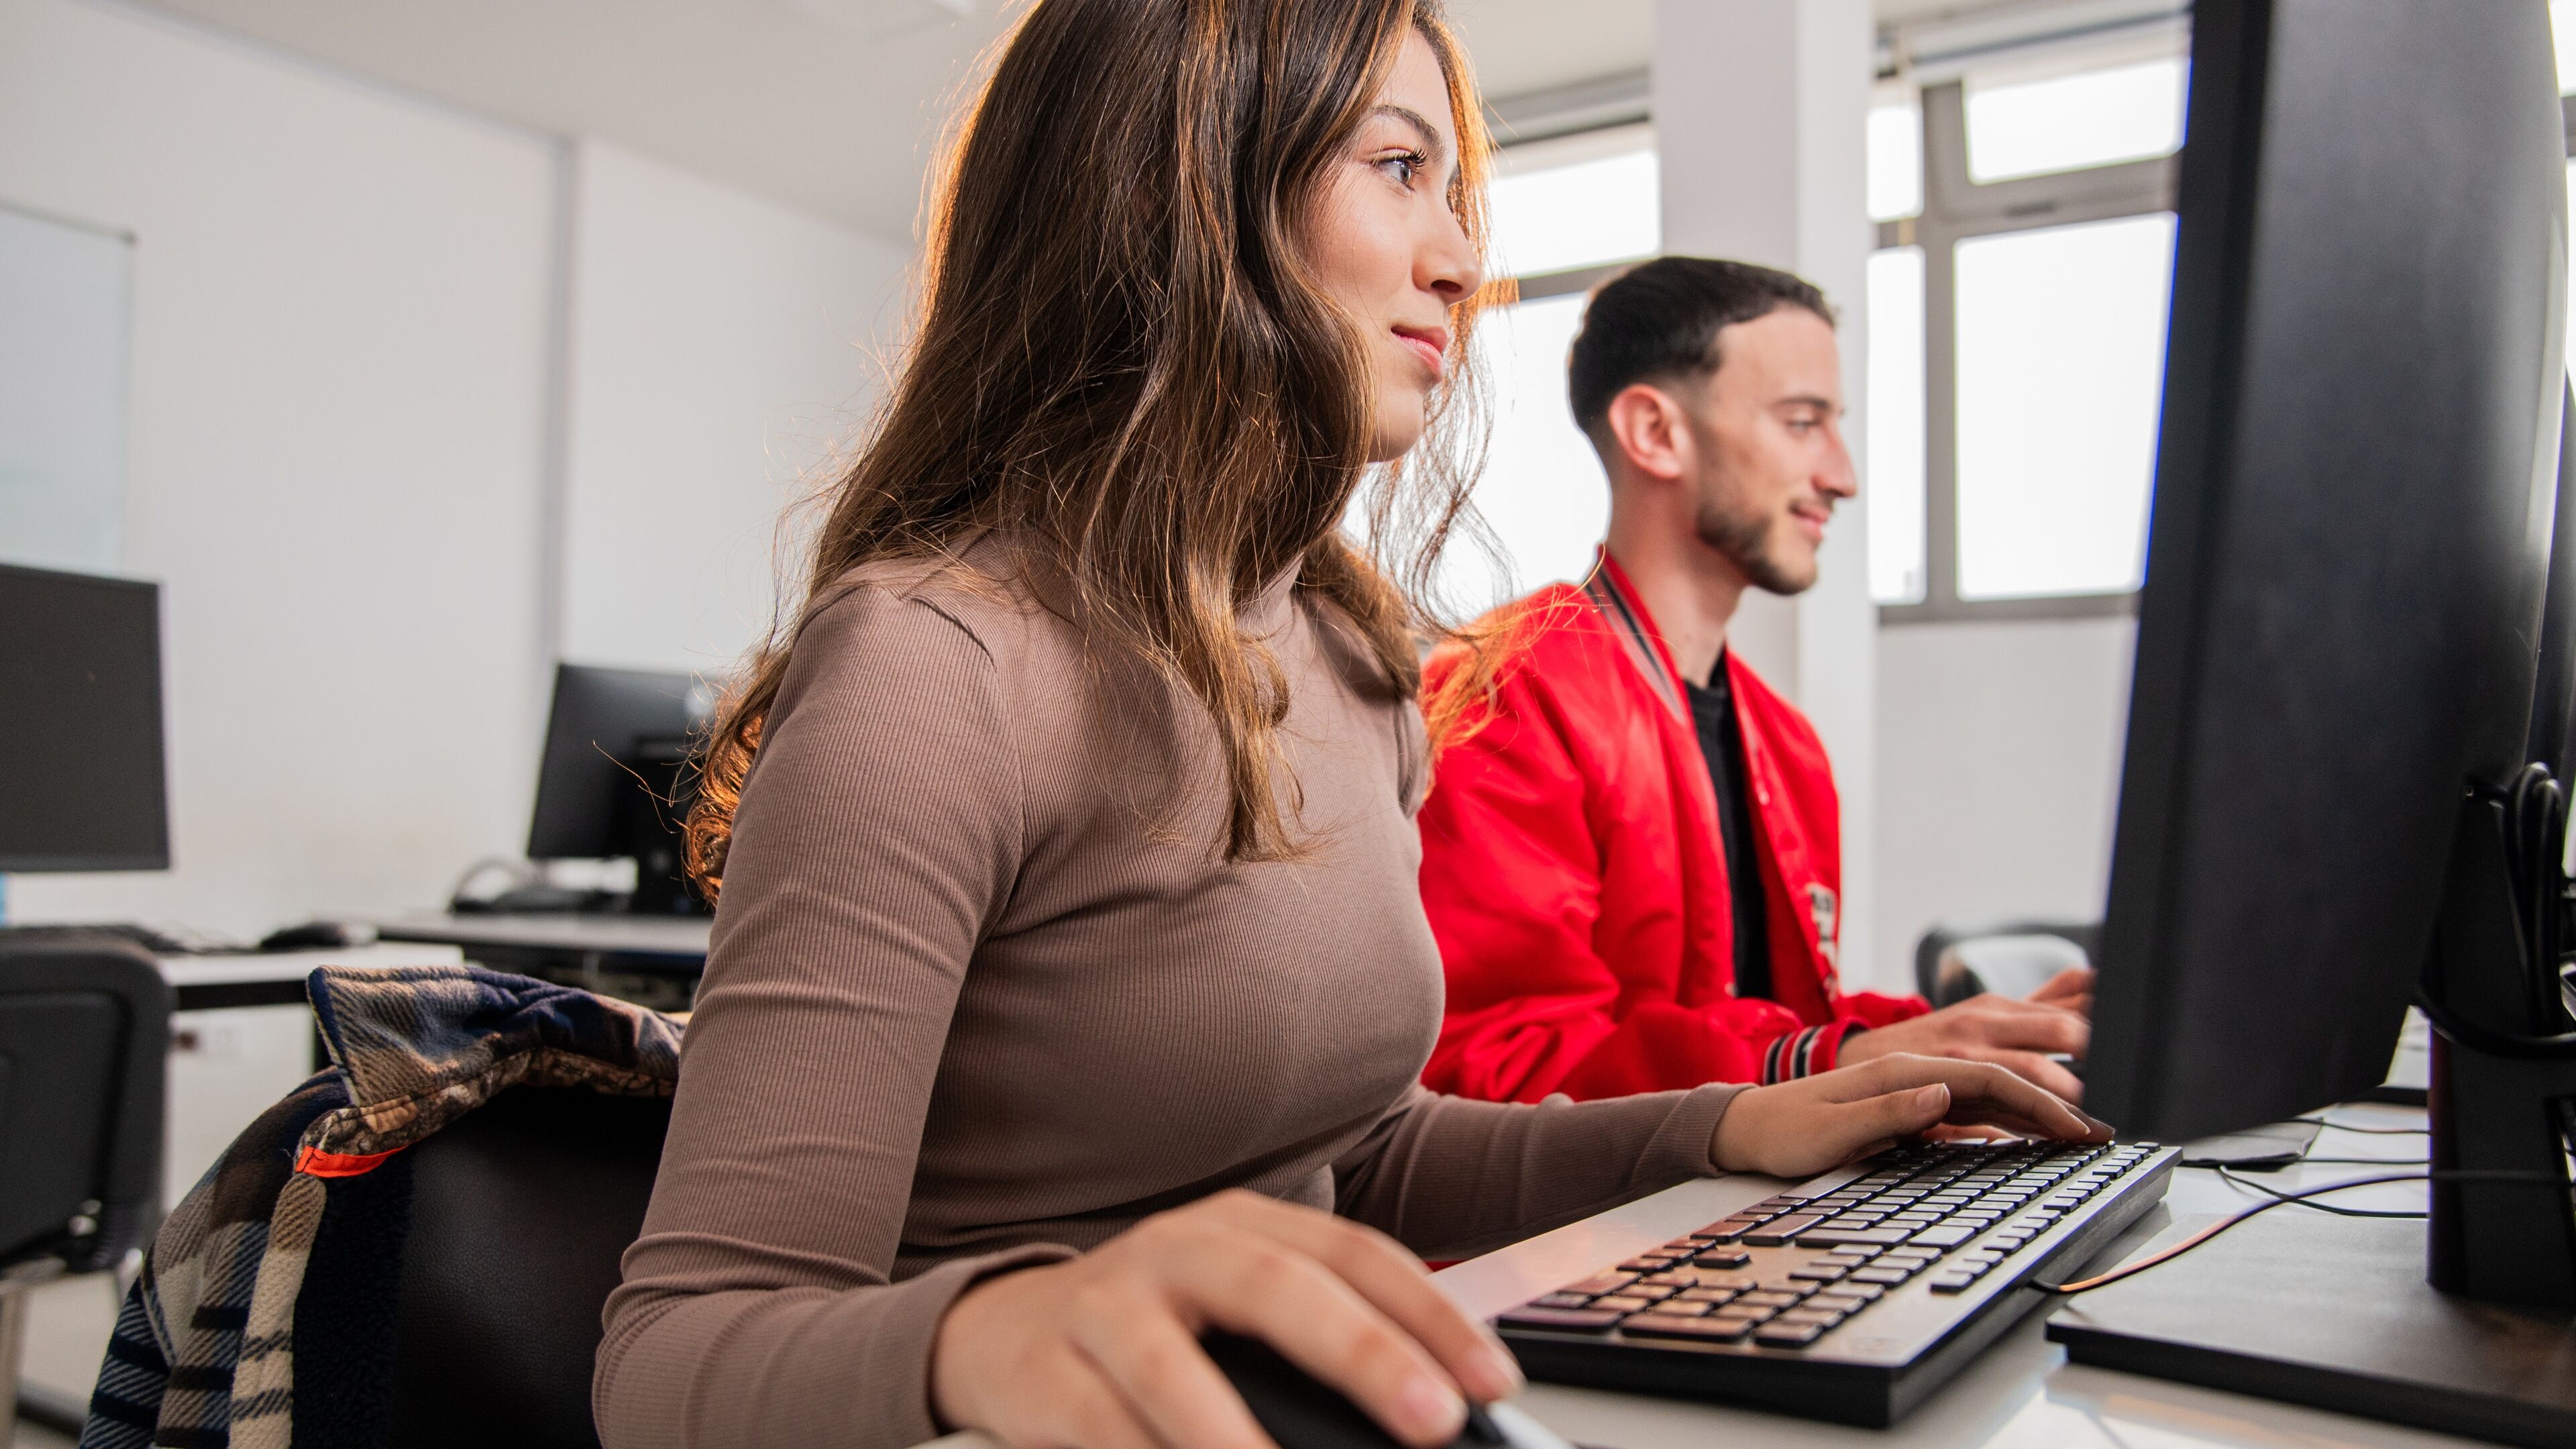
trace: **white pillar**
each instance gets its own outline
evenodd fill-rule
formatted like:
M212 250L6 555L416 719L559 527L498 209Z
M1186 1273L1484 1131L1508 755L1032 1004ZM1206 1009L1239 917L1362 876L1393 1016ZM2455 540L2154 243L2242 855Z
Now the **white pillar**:
M1865 124L1875 61L1870 0L1657 0L1651 100L1660 156L1664 251L1748 261L1793 271L1818 285L1839 310L1844 385L1851 410L1844 427L1863 477L1863 496L1839 510L1822 554L1819 582L1793 601L1749 594L1730 636L1749 664L1799 704L1814 722L1832 758L1842 803L1844 900L1840 929L1845 987L1909 987L1906 963L1871 961L1876 779L1876 612L1868 592L1865 430L1865 265L1874 240L1865 200Z

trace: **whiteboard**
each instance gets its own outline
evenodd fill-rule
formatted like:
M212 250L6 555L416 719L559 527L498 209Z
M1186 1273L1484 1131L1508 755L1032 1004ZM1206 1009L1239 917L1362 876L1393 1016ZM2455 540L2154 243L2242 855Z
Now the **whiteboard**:
M59 221L0 203L0 561L88 572L114 571L119 563L119 524L125 464L133 251L133 238Z

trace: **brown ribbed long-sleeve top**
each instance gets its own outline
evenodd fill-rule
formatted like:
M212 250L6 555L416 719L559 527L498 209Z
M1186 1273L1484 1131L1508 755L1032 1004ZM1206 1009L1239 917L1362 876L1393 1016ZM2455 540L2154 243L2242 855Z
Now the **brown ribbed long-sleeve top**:
M1091 1248L1147 1216L1232 1186L1345 1213L1434 1256L1472 1253L1708 1171L1711 1136L1734 1088L1714 1087L1579 1104L1503 1105L1432 1096L1413 1083L1440 1025L1442 974L1417 895L1418 843L1412 818L1428 769L1417 710L1383 684L1330 608L1283 582L1247 616L1283 667L1292 699L1283 737L1311 857L1290 863L1224 863L1225 804L1212 724L1191 699L1085 639L990 541L967 554L981 580L884 563L862 568L806 617L738 811L712 947L651 1208L608 1308L594 1391L599 1429L611 1449L688 1445L900 1446L934 1436L927 1371L936 1324L953 1298L983 1275Z

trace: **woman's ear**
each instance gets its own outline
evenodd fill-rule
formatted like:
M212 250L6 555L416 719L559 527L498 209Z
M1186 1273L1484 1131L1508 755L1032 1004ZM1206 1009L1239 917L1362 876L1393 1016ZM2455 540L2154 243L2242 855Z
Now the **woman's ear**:
M1641 382L1626 387L1610 401L1603 423L1627 465L1651 480L1670 482L1682 478L1688 467L1689 436L1678 402L1660 388Z

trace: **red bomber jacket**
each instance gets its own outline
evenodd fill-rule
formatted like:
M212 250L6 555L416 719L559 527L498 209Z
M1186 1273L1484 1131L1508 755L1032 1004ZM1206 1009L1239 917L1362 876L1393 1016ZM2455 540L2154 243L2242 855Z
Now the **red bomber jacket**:
M1514 604L1519 623L1489 702L1473 710L1437 763L1434 787L1420 812L1422 895L1448 977L1444 1027L1422 1079L1433 1090L1495 1101L1534 1101L1558 1091L1582 1100L1719 1081L1770 1082L1830 1069L1847 1034L1924 1013L1920 998L1840 992L1836 971L1840 876L1838 800L1828 760L1813 726L1730 652L1727 656L1759 831L1775 1000L1734 995L1729 882L1713 786L1676 668L1641 600L1607 553L1583 588L1556 584ZM1444 651L1426 666L1434 683L1463 657Z

